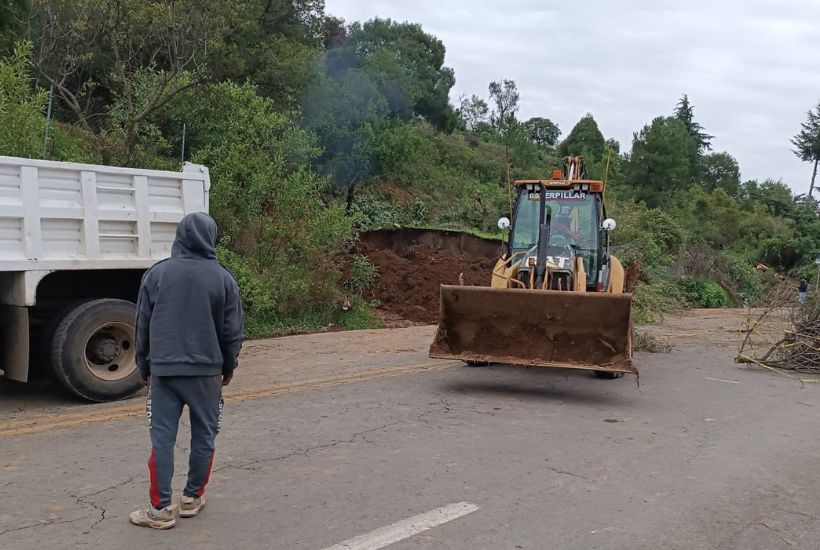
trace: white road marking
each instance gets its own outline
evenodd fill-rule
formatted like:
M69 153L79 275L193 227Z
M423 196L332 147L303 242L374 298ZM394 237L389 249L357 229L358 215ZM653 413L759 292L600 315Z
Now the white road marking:
M705 377L705 379L713 381L723 382L728 383L737 384L741 383L739 381L735 381L720 379L715 378Z
M378 550L387 546L461 517L476 511L480 508L472 503L460 502L441 507L400 521L393 524L345 541L329 547L323 550Z

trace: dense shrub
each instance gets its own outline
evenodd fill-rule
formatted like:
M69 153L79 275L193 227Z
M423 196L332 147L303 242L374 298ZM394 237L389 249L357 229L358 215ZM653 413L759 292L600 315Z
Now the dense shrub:
M366 292L372 288L379 271L377 266L373 265L366 256L356 254L351 257L351 263L349 269L350 273L343 285L344 288L348 295L364 296Z
M713 280L705 277L688 277L681 280L679 284L683 291L686 301L693 306L704 308L713 308L726 307L730 305L731 301L729 293Z
M637 324L645 324L661 320L663 314L686 308L686 298L673 277L659 269L649 269L644 274L644 280L638 282L633 294L633 318Z
M611 236L615 252L621 260L627 264L637 261L644 266L654 267L666 265L675 258L680 247L686 241L686 233L677 221L668 214L657 209L648 209L645 205L624 201L610 201L608 215L616 220L618 226Z
M252 86L226 83L214 86L200 100L199 109L207 132L199 136L199 145L192 155L195 161L209 166L212 184L211 195L212 212L220 226L225 260L243 284L243 298L247 301L249 334L266 334L291 323L296 327L320 326L332 321L341 309L343 299L339 285L346 252L354 238L352 223L340 203L323 204L320 194L322 181L307 167L316 150L309 135L295 127L287 114L276 110L272 101L258 96Z
M736 255L721 255L719 261L719 266L726 275L727 280L735 294L739 297L741 302L751 305L757 304L760 300L764 298L768 287L765 283L765 276L763 273L756 271L749 260Z
M46 113L48 94L43 90L36 87L29 71L32 52L32 45L26 41L18 44L10 56L0 60L0 154L4 155L35 158L43 158L47 124ZM52 122L49 131L46 153L46 158L65 161L86 162L94 160L92 156L87 150L92 138L77 130L71 135Z
M359 227L366 230L404 225L410 223L412 217L408 211L408 208L398 203L392 196L381 193L374 189L366 189L356 194L356 199L352 206L351 212Z

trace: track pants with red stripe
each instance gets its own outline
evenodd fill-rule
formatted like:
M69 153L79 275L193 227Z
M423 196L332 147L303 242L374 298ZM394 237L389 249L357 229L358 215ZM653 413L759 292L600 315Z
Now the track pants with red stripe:
M213 462L215 439L221 423L222 407L221 387L222 377L218 376L152 376L149 384L147 411L152 447L149 463L150 481L150 500L153 507L159 509L170 505L172 500L172 480L174 468L174 451L179 423L184 405L188 405L191 431L188 478L183 495L196 498L203 495L209 479Z

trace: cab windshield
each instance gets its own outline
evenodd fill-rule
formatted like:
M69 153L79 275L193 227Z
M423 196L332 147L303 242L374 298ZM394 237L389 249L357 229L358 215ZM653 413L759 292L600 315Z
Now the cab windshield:
M585 268L590 281L597 276L598 228L598 215L596 195L587 193L564 190L547 190L546 195L546 207L550 213L550 247L562 247L575 249L576 254L584 258ZM512 253L530 250L537 244L539 228L540 196L537 192L530 193L522 188L517 197L515 221L511 238Z

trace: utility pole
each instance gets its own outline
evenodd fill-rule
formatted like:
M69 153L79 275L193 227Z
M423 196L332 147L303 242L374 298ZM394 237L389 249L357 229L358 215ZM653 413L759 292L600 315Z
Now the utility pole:
M187 124L183 123L182 135L181 154L181 164L184 164L185 160L185 146L186 134Z
M51 121L53 101L53 95L54 85L52 84L50 88L49 94L49 98L47 112L47 117L44 134L43 158L47 158L48 143L49 133Z

